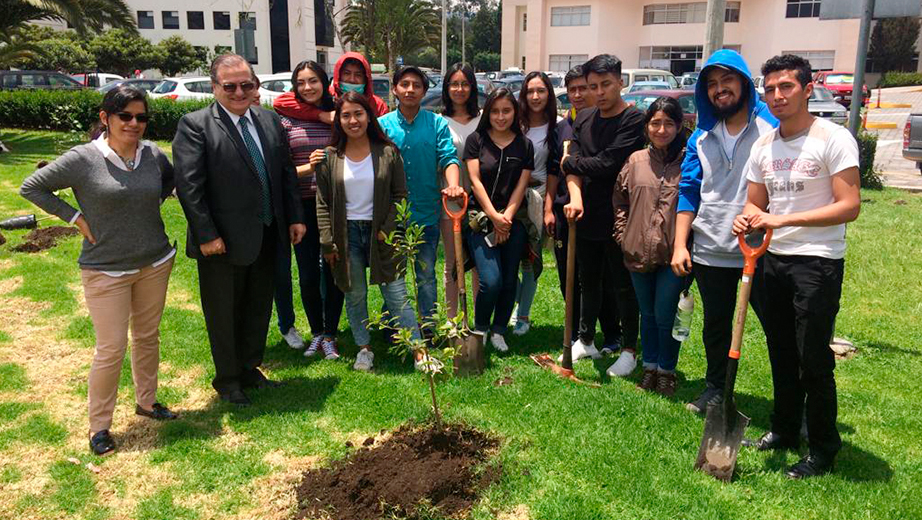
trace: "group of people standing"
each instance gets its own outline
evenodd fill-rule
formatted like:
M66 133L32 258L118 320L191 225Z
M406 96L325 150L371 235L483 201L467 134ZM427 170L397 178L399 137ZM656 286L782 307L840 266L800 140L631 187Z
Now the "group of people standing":
M679 103L670 97L659 98L644 112L622 100L621 61L604 53L567 72L565 82L572 109L559 119L552 84L543 72L528 73L518 95L502 87L490 93L480 108L474 71L460 63L446 70L442 86L443 115L420 109L430 79L417 67L403 67L393 74L394 112L372 92L371 68L361 54L347 52L336 64L332 81L318 63L302 61L292 73L293 90L274 100L275 112L253 105L258 83L251 67L240 55L222 55L210 67L216 103L181 118L173 144L174 165L143 136L148 117L145 94L128 86L110 90L100 108L100 126L91 143L77 146L25 180L20 193L45 210L77 226L85 238L79 262L97 343L89 383L90 447L98 455L116 449L110 429L119 373L130 329L138 414L168 420L177 415L156 401L159 324L176 249L166 237L158 205L175 189L188 221L186 254L197 261L202 306L215 366L213 385L221 399L245 407L250 389L279 386L260 371L274 298L280 332L291 347L338 359L337 329L344 304L357 351L354 369L371 370L374 359L368 327L368 284L378 285L392 321L418 339L429 337L438 299L435 267L440 237L445 251L445 296L449 317L457 314L456 254L471 258L475 290L474 331L499 352L508 350L504 335L515 313L513 334L528 333L545 240L552 239L562 293L565 286L569 223L576 221L576 273L573 360L619 352L608 375L625 378L642 364L639 388L674 396L680 343L671 335L679 294L695 280L703 302L707 387L687 408L699 414L722 397L737 285L743 262L735 234L778 228L756 275L752 303L766 333L776 389L771 432L751 444L760 450L798 448L804 408L811 453L787 472L793 479L828 472L841 443L837 432L833 353L828 348L842 285L845 223L858 217L858 145L846 130L810 115L806 104L812 90L809 62L791 55L774 57L763 66L767 104L760 100L742 56L725 49L708 58L696 87L697 127L689 138ZM415 269L418 309L410 306L400 258L385 238L397 229L397 205L405 198L422 233ZM463 252L455 250L450 222L440 207L443 196L455 202L469 193ZM295 326L291 270L292 246L311 337L306 342ZM79 211L54 193L62 188L73 188ZM604 335L601 351L594 346L597 321Z

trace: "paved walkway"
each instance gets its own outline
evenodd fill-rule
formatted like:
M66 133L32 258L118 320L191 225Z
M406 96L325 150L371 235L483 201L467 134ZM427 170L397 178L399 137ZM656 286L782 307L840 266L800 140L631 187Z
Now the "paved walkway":
M922 175L914 162L902 158L903 129L909 113L922 112L922 87L900 87L884 89L881 94L881 103L911 104L913 108L875 108L878 93L877 89L872 90L871 107L868 116L868 122L887 122L897 124L895 129L868 130L879 136L875 165L883 178L885 185L922 193Z

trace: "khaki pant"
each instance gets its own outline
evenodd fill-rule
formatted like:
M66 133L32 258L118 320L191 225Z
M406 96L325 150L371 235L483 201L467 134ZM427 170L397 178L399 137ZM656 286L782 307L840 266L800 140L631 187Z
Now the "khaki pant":
M128 341L129 326L132 338L131 364L137 404L149 410L156 401L159 355L159 327L165 303L166 292L173 263L171 259L159 266L142 268L139 273L117 277L112 277L95 270L83 269L81 273L87 306L92 319L96 335L96 346L88 383L88 401L90 434L109 429L111 425L120 374Z

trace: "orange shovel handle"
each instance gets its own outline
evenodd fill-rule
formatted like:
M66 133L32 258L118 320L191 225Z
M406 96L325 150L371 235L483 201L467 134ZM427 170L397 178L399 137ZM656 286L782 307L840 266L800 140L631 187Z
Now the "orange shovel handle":
M746 241L744 232L738 235L739 245L744 258L743 274L754 275L758 258L762 256L768 249L773 233L773 229L767 229L762 243L759 247L755 248L750 247Z
M448 197L443 194L442 201L443 207L446 213L453 221L453 232L460 232L462 219L466 212L468 203L468 196L466 192L462 192L462 202L461 207L457 212L453 212L448 205Z

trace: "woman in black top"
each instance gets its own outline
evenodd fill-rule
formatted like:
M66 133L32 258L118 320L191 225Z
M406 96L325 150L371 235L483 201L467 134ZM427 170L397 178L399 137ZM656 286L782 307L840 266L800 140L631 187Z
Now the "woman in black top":
M503 337L514 306L519 265L527 240L525 228L516 218L534 166L534 149L532 143L522 134L517 103L509 89L501 88L491 93L487 99L477 131L467 138L463 157L466 162L474 196L470 207L479 215L468 237L469 244L479 275L479 286L475 306L475 332L485 334L491 332L490 341L496 350L503 352L508 349Z

